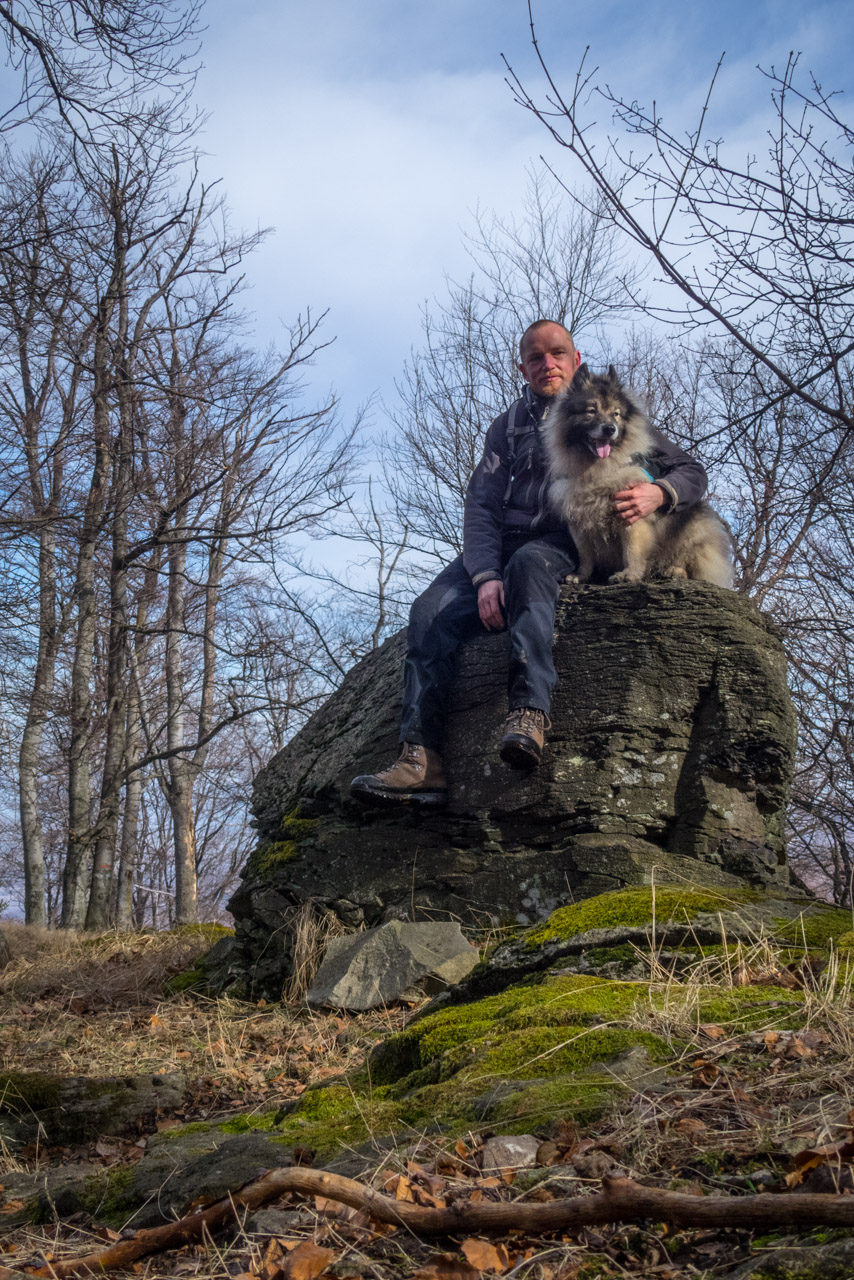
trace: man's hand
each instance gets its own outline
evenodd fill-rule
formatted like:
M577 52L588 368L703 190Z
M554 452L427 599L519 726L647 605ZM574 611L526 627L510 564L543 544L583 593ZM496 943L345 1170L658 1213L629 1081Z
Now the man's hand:
M478 588L477 599L479 615L484 627L488 630L503 630L505 625L502 610L505 604L503 583L499 580L493 579L485 582Z
M624 524L630 525L647 516L665 503L666 496L661 486L648 482L639 482L615 494L615 502L618 514Z

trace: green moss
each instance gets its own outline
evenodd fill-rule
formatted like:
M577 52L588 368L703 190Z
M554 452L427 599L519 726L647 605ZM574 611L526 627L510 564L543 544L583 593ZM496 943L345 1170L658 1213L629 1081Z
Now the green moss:
M527 1132L534 1131L545 1132L559 1120L572 1120L579 1128L593 1123L612 1108L616 1097L621 1090L611 1077L592 1076L588 1079L550 1081L514 1092L496 1102L489 1112L490 1127L507 1127L511 1130Z
M189 938L198 938L200 942L210 945L221 938L227 936L233 936L234 929L215 921L178 925L170 932L177 936Z
M276 1110L271 1112L239 1114L218 1126L222 1133L239 1134L258 1131L266 1132L277 1128L277 1122L280 1112Z
M198 1121L176 1126L171 1129L165 1129L158 1135L161 1141L168 1141L175 1138L183 1138L187 1135L191 1134L204 1133L210 1132L215 1127L211 1124L203 1121Z
M42 1111L58 1107L61 1103L61 1077L39 1072L28 1073L11 1071L12 1072L0 1072L0 1110L17 1114L23 1111Z
M317 825L317 819L300 818L298 805L283 816L280 827L283 838L292 840L298 843L305 839L313 832Z
M640 958L637 950L632 944L628 943L610 947L602 947L585 950L584 955L585 960L593 967L599 969L606 965L615 965L622 969L626 969L638 965Z
M308 1122L325 1122L352 1113L354 1102L353 1090L341 1084L324 1088L307 1090L301 1097L298 1110L301 1119Z
M84 1209L101 1222L111 1225L122 1225L132 1202L131 1190L134 1179L134 1170L130 1168L115 1168L96 1178L87 1181L84 1185Z
M203 969L196 967L174 975L165 982L163 986L164 994L168 996L178 994L192 988L205 986L205 973Z
M698 1021L705 1023L712 1023L725 1026L732 1030L744 1031L753 1030L772 1024L776 1030L795 1029L803 1024L803 993L797 990L763 985L732 988L709 988L701 993L698 1011Z
M625 1017L640 999L647 999L649 989L646 983L611 982L588 975L569 975L516 985L499 994L467 1005L453 1006L422 1018L378 1047L370 1061L370 1077L374 1084L392 1083L427 1066L457 1046L476 1045L494 1033L503 1036L518 1029L579 1024Z
M852 933L852 911L829 907L800 915L794 920L779 920L775 922L778 927L780 940L809 949L828 949L831 943Z
M262 841L249 857L249 867L253 873L265 876L299 856L299 845L311 835L317 824L317 819L300 818L298 805L284 815L280 824L280 839L273 841Z
M670 920L685 921L699 913L731 910L734 906L758 899L759 894L747 889L702 890L693 888L666 887L654 891L650 888L619 890L603 894L557 910L544 922L529 932L525 943L529 949L536 949L548 942L567 940L593 929L623 926L641 926L652 923L654 918L662 924Z
M512 1131L521 1121L544 1128L563 1115L584 1123L607 1108L624 1086L598 1067L636 1045L642 1045L656 1062L664 1059L671 1050L654 1035L626 1027L597 1025L629 1012L644 984L612 983L584 975L552 977L538 985L521 985L472 1005L439 1010L388 1040L348 1082L306 1091L290 1115L237 1117L222 1128L231 1133L256 1128L276 1128L276 1141L305 1144L322 1152L407 1129L463 1132L487 1120L493 1130Z
M123 1227L134 1205L132 1190L134 1172L133 1168L117 1167L84 1179L75 1189L75 1194L80 1210L105 1225L116 1228ZM27 1203L28 1217L35 1223L51 1222L55 1215L55 1208L50 1196L43 1192Z
M461 1079L499 1077L521 1080L562 1075L584 1071L594 1063L613 1058L638 1044L643 1045L655 1060L662 1061L668 1056L669 1051L662 1041L650 1033L624 1028L568 1025L560 1027L542 1027L511 1034L504 1033L488 1038L480 1046L474 1063L464 1061L458 1069ZM454 1055L450 1054L448 1068L454 1067Z

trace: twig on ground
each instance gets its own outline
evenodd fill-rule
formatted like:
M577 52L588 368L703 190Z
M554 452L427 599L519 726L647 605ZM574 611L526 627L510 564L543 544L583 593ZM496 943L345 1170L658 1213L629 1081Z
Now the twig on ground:
M243 1210L250 1213L268 1201L287 1192L322 1196L365 1211L379 1222L405 1227L421 1236L446 1236L461 1233L519 1230L538 1233L647 1218L684 1228L713 1227L772 1229L783 1226L821 1226L854 1227L854 1196L794 1193L777 1195L765 1193L740 1197L701 1197L642 1186L627 1178L604 1178L602 1193L542 1203L464 1203L445 1208L428 1207L389 1198L353 1180L323 1171L297 1167L273 1170L229 1196L172 1224L140 1231L131 1239L122 1241L101 1252L27 1271L29 1275L50 1280L124 1267L141 1258L199 1240L205 1232L213 1232Z

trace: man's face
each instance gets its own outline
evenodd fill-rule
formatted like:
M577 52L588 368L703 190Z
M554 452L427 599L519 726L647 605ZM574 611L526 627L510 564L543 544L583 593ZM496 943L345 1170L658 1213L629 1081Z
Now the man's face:
M536 329L525 338L519 369L535 393L547 397L555 396L570 383L580 363L580 356L567 332L559 324L549 323Z

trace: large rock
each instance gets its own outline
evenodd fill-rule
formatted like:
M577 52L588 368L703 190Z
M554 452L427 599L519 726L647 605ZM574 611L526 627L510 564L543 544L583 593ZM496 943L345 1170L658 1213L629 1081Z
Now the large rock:
M229 906L236 919L236 938L222 972L250 972L256 993L276 995L289 968L288 921L308 902L352 928L396 918L458 918L470 925L500 922L534 923L567 901L620 887L682 880L721 886L785 884L784 813L793 764L796 722L786 685L784 653L776 629L749 600L706 584L673 582L584 588L565 592L557 614L555 656L560 677L543 765L533 773L514 772L498 761L497 746L506 707L507 636L484 634L463 648L450 698L446 745L451 800L446 814L366 811L348 797L351 776L384 767L395 755L405 637L402 632L351 670L338 690L256 780L254 804L260 843Z

